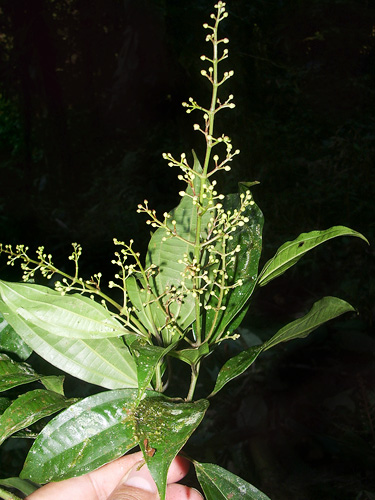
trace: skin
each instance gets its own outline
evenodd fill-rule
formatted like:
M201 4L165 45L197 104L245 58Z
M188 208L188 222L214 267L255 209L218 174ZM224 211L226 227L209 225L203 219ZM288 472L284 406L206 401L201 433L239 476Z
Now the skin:
M28 496L26 500L155 500L159 499L156 486L143 460L142 452L132 454L122 457L94 471L82 476L48 484ZM176 483L187 474L189 467L189 462L181 457L176 457L172 463L168 473L167 481L168 482L166 500L202 500L202 496L196 490Z

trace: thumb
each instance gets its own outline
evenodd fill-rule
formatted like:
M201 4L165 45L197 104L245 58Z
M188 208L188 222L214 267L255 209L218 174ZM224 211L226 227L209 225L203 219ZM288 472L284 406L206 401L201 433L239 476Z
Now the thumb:
M107 500L158 500L157 488L144 462L138 462L126 475Z

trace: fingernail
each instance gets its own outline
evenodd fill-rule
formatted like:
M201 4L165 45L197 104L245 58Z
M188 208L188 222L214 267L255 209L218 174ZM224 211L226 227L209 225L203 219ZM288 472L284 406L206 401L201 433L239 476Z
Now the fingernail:
M140 462L135 465L125 477L122 481L123 484L141 489L145 491L152 492L156 492L157 490L156 485L151 476L144 462Z

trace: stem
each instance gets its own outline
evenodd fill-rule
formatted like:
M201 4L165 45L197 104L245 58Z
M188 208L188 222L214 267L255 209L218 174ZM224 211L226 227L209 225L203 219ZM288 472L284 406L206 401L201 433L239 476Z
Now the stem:
M186 401L192 401L194 394L199 374L200 366L200 361L199 361L194 365L192 365L191 370L191 380L188 394L186 398Z
M163 390L163 386L161 372L161 362L159 362L156 367L155 373L156 385L155 390L159 392L162 392Z
M213 146L213 142L214 120L216 111L217 93L219 85L218 78L218 27L220 20L220 15L218 12L213 32L213 57L212 62L213 66L212 87L212 94L210 108L208 112L208 120L209 124L208 131L206 135L206 151L202 174L200 177L200 187L199 202L197 210L197 220L196 235L194 249L194 257L199 265L200 264L202 247L201 246L201 234L202 218L204 213L201 209L203 202L204 186L208 176L207 174L208 170L211 153ZM201 308L200 302L201 300L198 293L195 302L196 334L196 340L195 345L200 345L202 340L200 307ZM195 284L195 288L200 289L200 279L196 277ZM198 371L199 374L199 366Z

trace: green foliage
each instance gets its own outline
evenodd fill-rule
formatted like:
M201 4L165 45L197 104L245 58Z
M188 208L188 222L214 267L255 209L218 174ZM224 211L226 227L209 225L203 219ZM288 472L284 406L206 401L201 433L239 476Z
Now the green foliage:
M167 472L170 464L200 423L208 407L207 399L194 400L202 362L222 343L235 340L240 336L236 331L248 309L254 291L284 273L311 249L337 236L355 236L367 241L361 234L343 226L302 234L295 240L284 244L262 270L258 270L262 246L263 216L249 188L256 183L240 183L238 194L225 195L218 192L215 175L229 171L231 162L239 154L226 134L215 136L216 115L223 110L234 108L233 94L224 99L219 96L220 87L233 75L233 71L220 71L220 63L228 57L227 38L218 38L219 23L228 16L223 2L217 2L212 25L203 24L208 33L206 40L212 44L212 56L200 56L209 66L201 71L212 87L210 107L205 108L191 98L183 105L188 113L200 111L204 120L193 127L204 136L206 149L201 163L194 151L191 162L183 152L178 159L168 152L163 154L169 165L181 169L178 179L184 183L178 206L160 219L147 200L138 205L138 212L148 215L147 223L153 230L144 262L134 248L133 240L127 243L114 239L117 250L112 262L118 269L108 287L114 291L113 297L101 283L101 272L88 279L81 278L79 272L80 245L74 243L70 260L75 264L72 275L55 267L51 256L39 246L36 258L31 258L25 245L1 245L0 250L8 256L8 264L12 266L20 259L25 283L0 282L0 306L6 338L1 348L25 361L31 349L53 365L78 378L110 390L74 402L65 397L61 379L40 376L28 364L15 361L6 354L0 354L0 387L3 391L39 380L46 388L28 391L14 401L4 401L1 440L46 416L58 413L39 433L26 459L21 477L40 483L71 477L88 472L122 455L138 445L157 485L161 499L165 498ZM325 322L353 309L347 302L333 297L327 297L315 303L307 314L282 328L269 340L242 352L223 365L209 398L247 369L262 352L282 342L305 337ZM208 500L231 498L266 500L266 496L253 486L216 465L194 462L198 479ZM171 383L171 363L176 360L189 365L191 374L188 392L169 399L162 394ZM55 290L33 283L39 274L55 283Z

